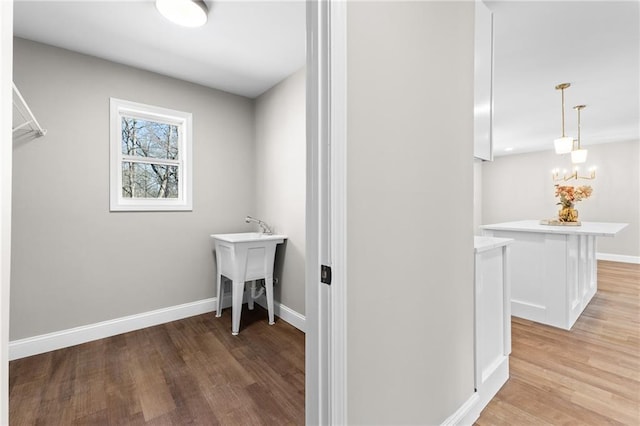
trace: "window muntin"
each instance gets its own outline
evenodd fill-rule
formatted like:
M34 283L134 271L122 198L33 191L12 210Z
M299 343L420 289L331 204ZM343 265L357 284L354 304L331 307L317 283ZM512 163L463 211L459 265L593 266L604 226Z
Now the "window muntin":
M190 170L191 148L191 114L112 98L111 103L111 210L191 210L191 175Z

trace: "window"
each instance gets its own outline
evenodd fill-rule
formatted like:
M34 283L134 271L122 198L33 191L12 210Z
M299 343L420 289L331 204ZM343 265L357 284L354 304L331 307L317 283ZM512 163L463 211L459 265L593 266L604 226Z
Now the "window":
M110 107L111 132L110 137L111 150L110 185L110 211L192 210L191 189L191 135L192 115L188 113L111 98Z

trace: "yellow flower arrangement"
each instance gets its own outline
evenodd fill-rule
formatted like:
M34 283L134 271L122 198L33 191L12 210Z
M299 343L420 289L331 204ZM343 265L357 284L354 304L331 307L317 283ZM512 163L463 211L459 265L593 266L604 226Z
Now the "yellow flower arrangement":
M577 222L578 216L578 212L574 208L574 203L590 197L593 191L590 185L580 186L576 188L573 186L563 186L555 184L555 196L560 198L560 201L556 204L563 206L559 212L559 218L560 222Z

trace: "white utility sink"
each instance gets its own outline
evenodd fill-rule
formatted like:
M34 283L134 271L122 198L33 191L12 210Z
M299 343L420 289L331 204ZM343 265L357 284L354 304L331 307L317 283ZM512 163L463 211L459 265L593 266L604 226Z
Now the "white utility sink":
M267 234L255 232L249 232L245 233L217 234L211 235L212 238L221 240L227 242L231 243L248 242L255 242L273 240L283 240L280 243L284 241L287 237L283 235L279 235Z
M232 281L232 335L238 335L240 321L245 282L251 281L251 292L248 297L249 309L253 309L253 300L259 296L255 289L255 280L264 279L269 321L270 325L274 324L273 301L273 274L276 246L284 242L287 237L283 235L276 235L252 232L248 233L216 234L211 235L216 253L217 275L217 294L218 306L216 316L220 318L222 311L223 287L222 276L226 277Z

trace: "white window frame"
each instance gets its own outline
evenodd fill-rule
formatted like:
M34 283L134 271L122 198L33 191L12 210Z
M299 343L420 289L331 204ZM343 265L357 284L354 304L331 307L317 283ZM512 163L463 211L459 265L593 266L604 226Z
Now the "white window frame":
M113 98L110 98L110 211L192 211L192 114L185 112ZM127 198L122 196L122 167L123 161L131 161L130 157L122 153L121 143L122 133L122 116L136 118L169 124L178 126L178 160L154 159L145 162L136 157L136 162L142 162L151 164L174 165L178 166L179 174L179 198Z

